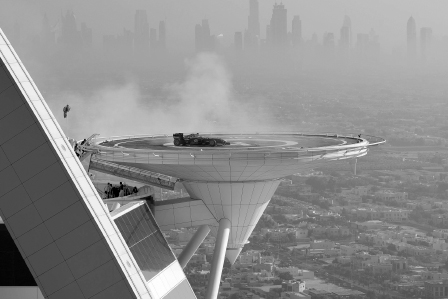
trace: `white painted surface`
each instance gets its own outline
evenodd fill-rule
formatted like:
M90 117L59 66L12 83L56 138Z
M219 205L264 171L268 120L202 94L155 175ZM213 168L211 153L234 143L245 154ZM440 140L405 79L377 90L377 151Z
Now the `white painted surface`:
M92 298L124 299L131 298L151 298L148 285L113 221L110 217L85 170L73 152L67 139L34 83L0 29L0 111L0 184L0 211L6 226L44 296L51 299Z
M44 299L44 297L41 292L39 288L40 287L24 287L4 286L0 286L0 298L3 299Z

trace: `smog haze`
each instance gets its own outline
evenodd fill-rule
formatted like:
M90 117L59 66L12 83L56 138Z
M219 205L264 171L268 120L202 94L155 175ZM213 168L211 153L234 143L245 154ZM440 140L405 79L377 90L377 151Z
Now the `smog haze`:
M448 8L446 1L411 1L407 0L387 1L265 1L121 1L117 0L79 1L2 1L0 24L37 84L53 112L68 135L79 139L96 132L104 136L122 134L168 133L181 130L194 131L342 131L379 134L390 138L398 129L390 129L391 122L400 127L405 123L411 123L417 129L428 126L434 128L431 134L444 136L447 88L448 23L444 13ZM67 119L62 118L62 108L69 103L72 109ZM428 115L431 119L419 120Z

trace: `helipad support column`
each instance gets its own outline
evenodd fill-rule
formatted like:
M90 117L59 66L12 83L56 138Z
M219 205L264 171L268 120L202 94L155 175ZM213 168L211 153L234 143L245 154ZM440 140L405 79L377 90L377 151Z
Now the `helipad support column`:
M191 198L202 200L217 221L224 218L230 220L231 226L229 240L227 243L227 249L226 256L231 264L235 262L238 256L251 234L267 206L279 184L281 180L265 180L267 181L235 182L215 182L185 181L182 183L188 192ZM212 233L216 234L216 227L212 229Z
M224 218L219 221L219 226L215 244L215 246L213 258L206 296L205 299L216 299L218 294L222 272L228 240L230 232L231 224L230 220Z
M180 264L182 268L184 268L207 236L210 231L210 229L207 225L203 225L199 227L199 228L181 253L178 258L179 264Z

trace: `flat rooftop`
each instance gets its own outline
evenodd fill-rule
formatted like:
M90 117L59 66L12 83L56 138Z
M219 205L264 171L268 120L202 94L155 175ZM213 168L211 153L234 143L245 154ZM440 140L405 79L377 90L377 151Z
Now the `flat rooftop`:
M363 139L351 137L347 137L335 135L309 135L289 133L290 134L216 134L206 133L208 134L198 134L203 137L214 137L223 139L230 143L230 145L212 147L208 146L174 146L172 135L161 135L136 137L119 137L107 139L99 142L98 145L104 147L123 149L156 150L175 150L179 151L206 150L234 150L238 151L245 150L295 150L319 148L348 145L360 143Z

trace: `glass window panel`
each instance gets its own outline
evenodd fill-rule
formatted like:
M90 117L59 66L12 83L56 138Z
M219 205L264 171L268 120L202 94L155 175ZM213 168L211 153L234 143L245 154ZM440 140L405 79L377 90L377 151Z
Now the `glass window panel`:
M122 235L147 281L165 268L175 260L175 258L161 232L158 228L148 206L144 204L135 209L119 217L114 220Z

